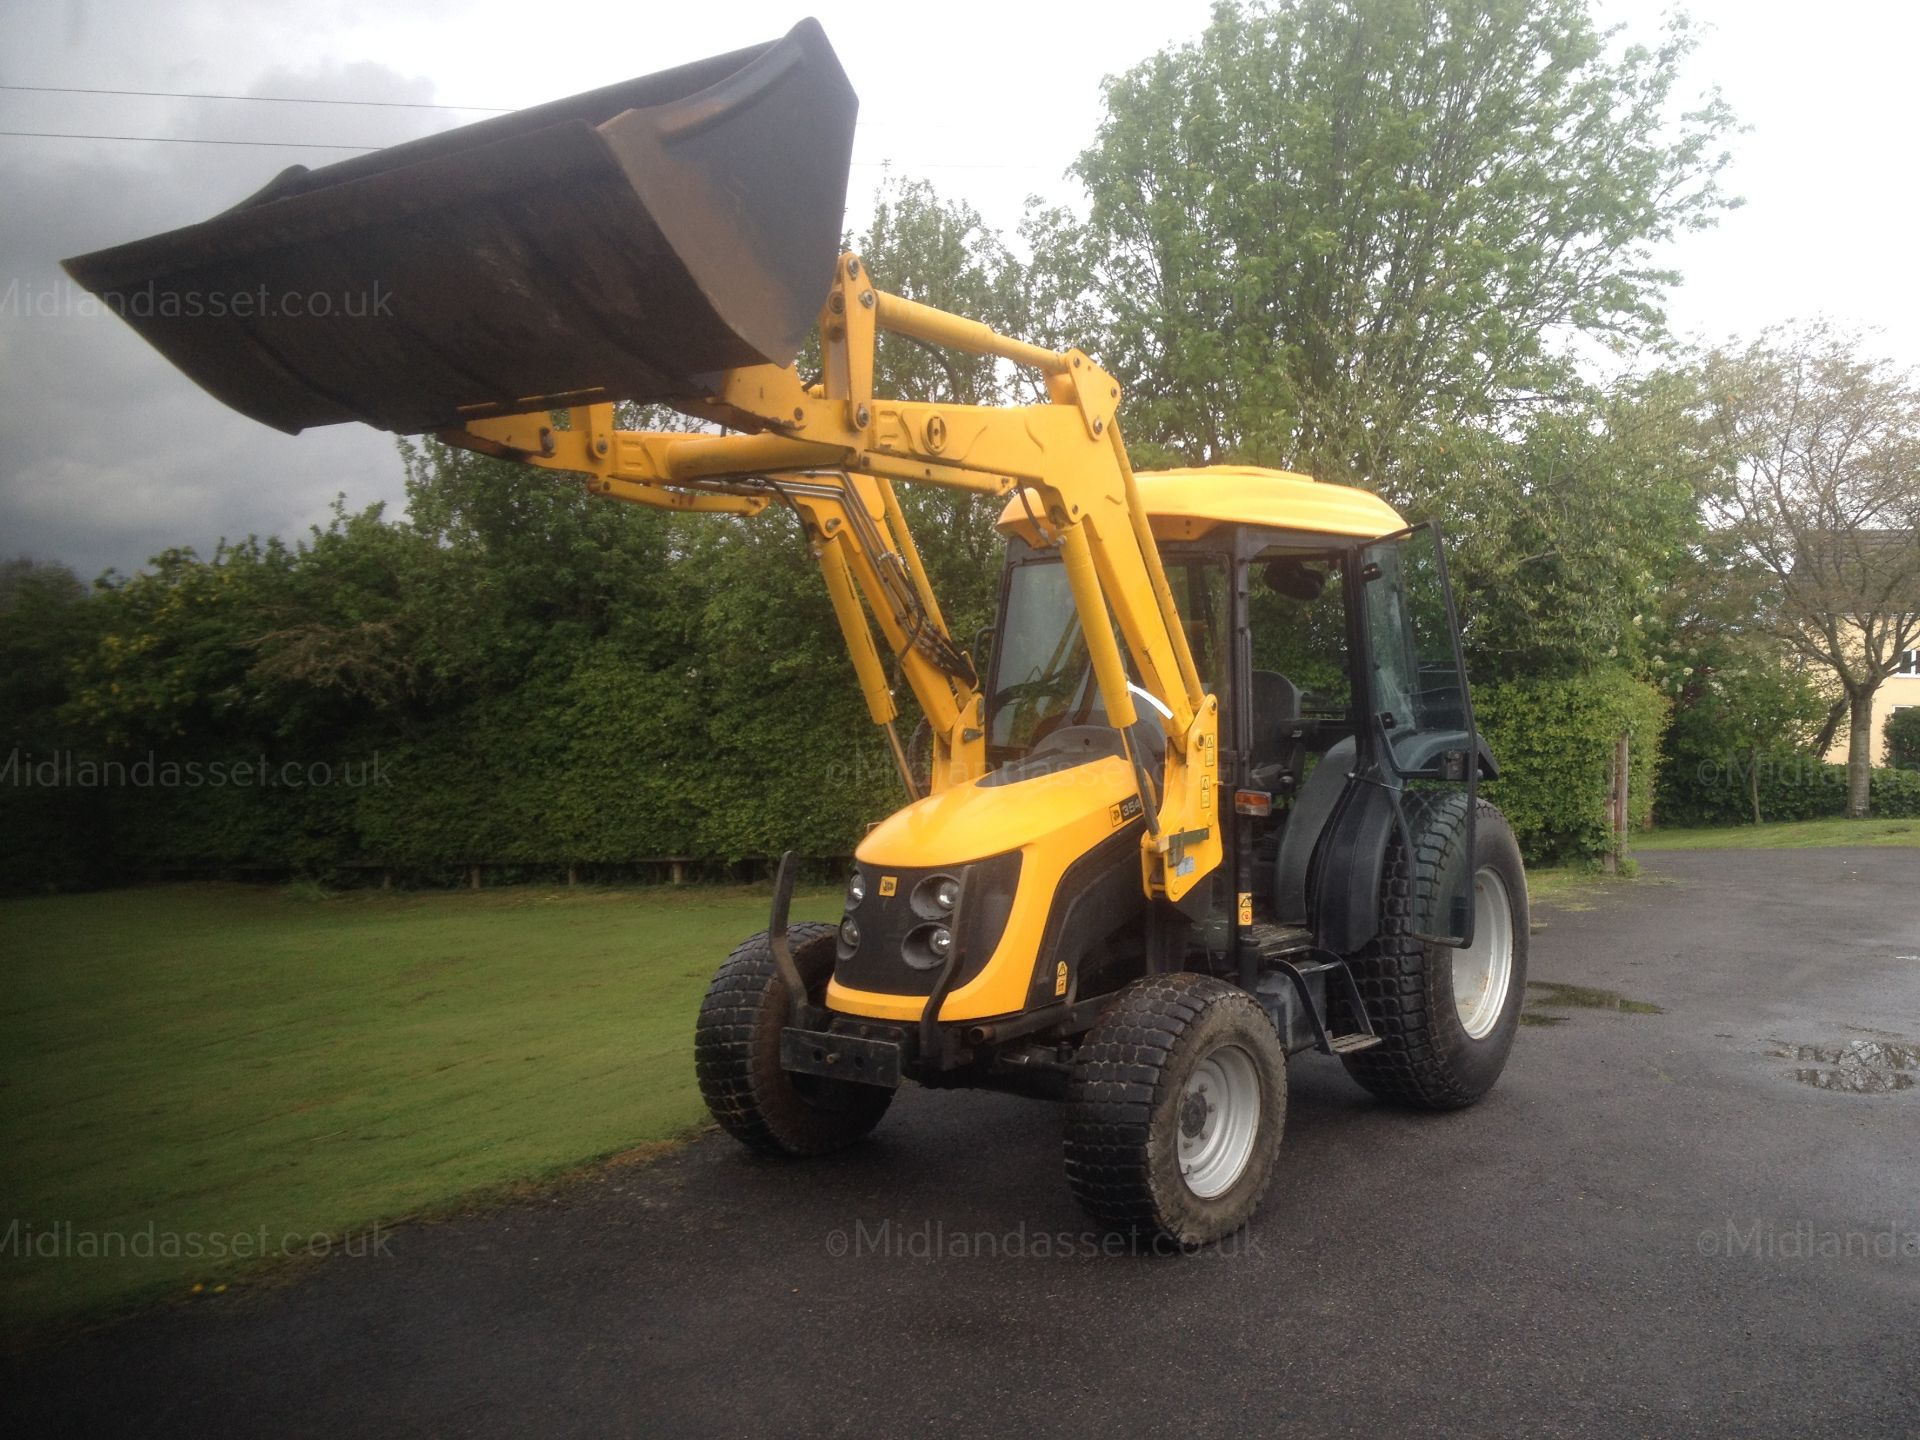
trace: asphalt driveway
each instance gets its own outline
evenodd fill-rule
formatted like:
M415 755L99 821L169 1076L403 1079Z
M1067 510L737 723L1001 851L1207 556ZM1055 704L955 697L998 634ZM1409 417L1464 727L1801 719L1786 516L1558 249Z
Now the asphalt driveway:
M60 1347L7 1360L2 1394L17 1433L857 1435L1573 1435L1912 1436L1920 1426L1920 1084L1920 957L1920 850L1845 850L1653 855L1644 882L1536 919L1534 1012L1499 1088L1471 1112L1416 1117L1378 1107L1323 1057L1297 1058L1282 1172L1249 1233L1197 1257L1110 1255L1071 1201L1061 1176L1057 1111L1007 1097L908 1091L870 1144L830 1163L756 1163L720 1137L504 1211L394 1231L381 1255L332 1260L296 1281L151 1314Z

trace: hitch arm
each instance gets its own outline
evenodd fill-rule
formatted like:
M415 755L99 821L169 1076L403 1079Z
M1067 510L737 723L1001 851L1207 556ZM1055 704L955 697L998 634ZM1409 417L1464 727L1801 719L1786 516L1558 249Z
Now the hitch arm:
M800 1023L804 1010L812 1002L794 959L789 940L789 911L798 865L796 853L788 850L783 855L777 869L768 932L769 947L777 973L790 998L790 1015L793 1023Z

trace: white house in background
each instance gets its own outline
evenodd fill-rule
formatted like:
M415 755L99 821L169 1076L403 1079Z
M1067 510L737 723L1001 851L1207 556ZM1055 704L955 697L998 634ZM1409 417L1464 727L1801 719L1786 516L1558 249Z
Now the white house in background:
M1900 669L1884 681L1874 700L1871 756L1875 766L1884 763L1884 739L1886 718L1898 710L1920 705L1920 648L1904 652ZM1848 757L1848 734L1844 724L1838 731L1826 757L1830 762L1845 763Z

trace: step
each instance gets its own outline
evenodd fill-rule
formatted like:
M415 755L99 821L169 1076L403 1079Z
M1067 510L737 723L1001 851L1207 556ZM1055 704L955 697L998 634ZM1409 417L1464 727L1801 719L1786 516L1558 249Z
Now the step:
M1328 1044L1331 1052L1337 1054L1350 1054L1371 1048L1381 1043L1381 1037L1375 1034L1354 1033L1330 1038Z
M1313 948L1313 933L1305 928L1261 923L1251 926L1244 933L1244 942L1252 945L1264 958L1280 958Z

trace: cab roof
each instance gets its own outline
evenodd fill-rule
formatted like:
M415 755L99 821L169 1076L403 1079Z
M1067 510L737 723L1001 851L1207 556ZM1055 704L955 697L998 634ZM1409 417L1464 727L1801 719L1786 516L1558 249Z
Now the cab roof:
M1406 522L1384 500L1362 489L1320 482L1294 472L1242 466L1215 466L1140 472L1135 477L1154 535L1161 540L1193 540L1224 524L1240 524L1350 538L1374 539L1406 529ZM1002 533L1038 543L1020 495L1016 494L1004 508L997 525Z

